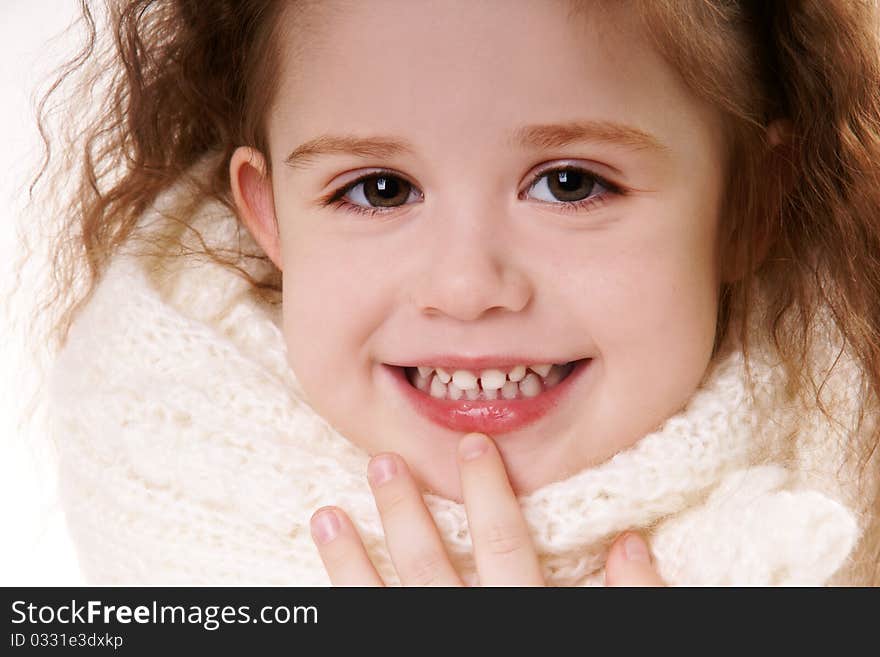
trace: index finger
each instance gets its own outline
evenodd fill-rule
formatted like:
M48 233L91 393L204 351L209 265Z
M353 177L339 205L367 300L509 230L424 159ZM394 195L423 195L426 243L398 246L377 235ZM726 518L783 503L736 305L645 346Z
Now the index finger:
M512 489L499 453L493 442L484 434L472 433L463 437L459 444L459 466L462 491L474 547L474 554L481 586L544 586L543 574L519 503Z

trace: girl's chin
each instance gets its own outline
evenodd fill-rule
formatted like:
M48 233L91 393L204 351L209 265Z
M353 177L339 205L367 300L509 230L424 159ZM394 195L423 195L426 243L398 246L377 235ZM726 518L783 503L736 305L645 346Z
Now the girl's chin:
M457 461L454 451L449 458L450 466L438 467L438 459L425 458L426 462L421 468L417 457L407 458L406 454L401 454L408 464L420 487L424 492L448 499L459 503L463 502ZM527 495L546 485L563 479L571 475L572 471L559 469L548 471L537 470L533 459L524 453L520 459L515 455L507 455L504 450L500 449L511 487L517 496Z

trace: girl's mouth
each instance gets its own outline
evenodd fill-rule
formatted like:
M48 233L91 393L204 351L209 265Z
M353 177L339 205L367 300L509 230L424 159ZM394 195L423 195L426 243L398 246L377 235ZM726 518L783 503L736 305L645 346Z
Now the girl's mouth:
M434 369L384 365L395 383L398 390L419 414L436 424L458 432L478 432L497 435L520 429L543 417L555 408L588 368L593 358L583 358L568 363L532 368L517 368L507 373L492 371L478 379L471 373L460 371L452 373Z
M414 387L437 399L446 399L456 401L464 399L470 401L509 400L533 398L556 386L570 374L577 361L572 361L561 365L555 364L543 367L537 366L530 368L520 367L508 373L498 370L493 370L497 378L484 377L478 378L467 372L464 377L460 377L461 372L457 372L452 375L442 370L430 371L424 374L414 367L404 367L408 382Z

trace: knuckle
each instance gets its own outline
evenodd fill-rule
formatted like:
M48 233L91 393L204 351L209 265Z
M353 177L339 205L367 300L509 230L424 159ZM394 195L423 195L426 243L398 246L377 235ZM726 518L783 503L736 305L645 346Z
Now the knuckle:
M387 517L395 516L406 512L410 506L410 496L406 494L406 491L400 490L391 490L381 499L380 506L381 513Z
M488 551L493 555L498 556L502 556L514 553L519 551L525 547L525 541L523 536L517 531L509 526L501 525L492 525L487 532L485 542Z
M444 560L443 556L435 551L426 551L418 554L408 560L404 570L407 582L413 585L420 586L430 586L440 583Z
M346 569L356 555L357 546L341 537L322 548L321 552L327 571L339 572Z

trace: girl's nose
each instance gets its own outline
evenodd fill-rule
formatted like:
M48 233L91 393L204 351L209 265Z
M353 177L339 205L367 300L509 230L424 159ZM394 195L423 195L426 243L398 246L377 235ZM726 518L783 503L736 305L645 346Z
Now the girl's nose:
M414 300L420 312L428 314L441 314L463 321L474 321L491 310L502 309L517 313L527 306L532 295L532 285L524 268L523 251L513 252L513 238L499 213L492 217L480 216L473 212L462 212L453 217L445 215L436 222L437 229L432 234L436 242L429 247L427 256L422 259L415 283Z

